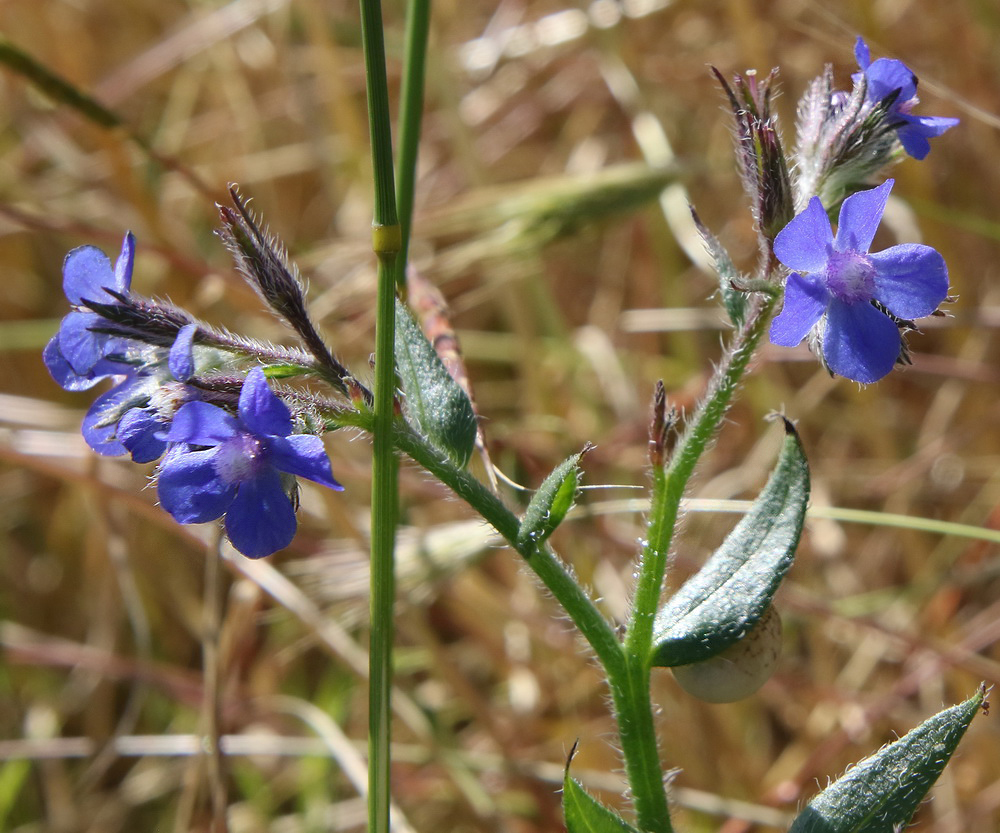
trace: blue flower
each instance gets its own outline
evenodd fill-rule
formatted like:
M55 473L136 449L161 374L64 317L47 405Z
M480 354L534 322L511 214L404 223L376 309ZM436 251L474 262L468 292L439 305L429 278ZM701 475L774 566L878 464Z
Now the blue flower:
M63 287L67 298L76 308L64 317L57 332L43 350L43 361L56 382L65 389L75 391L89 389L105 377L126 374L129 370L128 365L118 360L128 354L130 346L128 340L92 330L102 323L101 317L85 307L84 302L117 303L116 298L104 290L127 294L130 288L134 261L135 239L130 232L125 235L120 255L113 269L107 256L96 247L86 246L75 248L66 256L63 268Z
M936 250L921 244L901 244L873 254L869 251L894 181L890 179L880 187L851 195L842 204L836 237L819 197L813 197L805 210L792 219L774 240L774 255L793 271L787 281L783 309L771 324L770 341L779 346L795 346L812 331L819 337L824 363L833 373L865 384L874 382L887 375L901 354L902 343L897 322L882 310L904 321L932 314L948 295L948 272L943 258Z
M852 76L856 84L863 76L867 83L866 97L870 103L879 103L889 96L897 94L888 111L888 118L900 121L897 135L905 151L911 156L919 160L926 157L930 149L929 138L937 137L960 122L957 118L918 116L912 115L911 110L918 103L917 92L918 79L904 63L898 60L881 58L871 62L869 48L859 36L855 48L855 56L861 71Z
M293 538L296 528L295 508L288 492L294 489L294 480L283 475L301 476L340 491L343 487L335 480L320 437L294 433L290 409L270 390L261 368L254 368L247 376L239 398L238 417L204 401L188 402L178 410L165 437L172 445L160 465L157 489L162 506L180 523L202 523L225 516L225 528L234 547L248 557L259 558L283 549Z

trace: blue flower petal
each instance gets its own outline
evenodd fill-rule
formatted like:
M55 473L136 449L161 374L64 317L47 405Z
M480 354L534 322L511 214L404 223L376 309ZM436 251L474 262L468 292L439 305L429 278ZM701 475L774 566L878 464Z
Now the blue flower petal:
M879 102L899 89L899 93L889 112L893 113L903 104L915 98L917 90L917 77L902 61L884 58L880 58L869 65L864 72L868 84L866 94L868 101Z
M86 413L81 428L81 432L89 447L98 453L107 456L120 456L127 453L127 449L117 436L117 421L106 424L101 424L107 421L109 414L120 402L121 393L119 389L123 386L118 386L104 393L96 399Z
M97 384L100 379L89 375L81 375L76 372L61 352L58 332L48 343L43 351L43 361L53 379L64 389L70 391L79 391L86 390Z
M169 352L168 365L173 377L179 381L188 381L194 374L193 340L197 332L197 324L192 323L185 326L179 331Z
M912 157L918 160L925 158L931 149L928 139L936 137L958 124L960 120L956 118L921 116L905 116L906 123L898 129L897 135L906 152Z
M193 451L179 445L168 452L160 465L157 483L159 500L164 509L180 523L202 523L221 517L230 505L236 494L236 488L225 484L217 475L213 464L214 450Z
M66 297L73 304L81 304L84 299L106 302L112 299L103 291L104 287L115 288L115 278L109 258L100 250L89 245L73 249L66 256L63 267L63 286Z
M867 69L871 62L870 57L870 50L862 38L858 35L856 42L854 54L859 67L863 70Z
M259 436L273 435L283 437L288 436L292 430L292 421L289 409L269 388L265 375L259 367L255 367L248 373L242 389L239 401L239 413L246 426L255 434Z
M127 293L130 288L133 270L135 246L135 237L129 230L124 237L121 252L116 262L114 272L114 289L120 293Z
M286 547L294 537L297 524L293 505L284 491L279 473L273 469L264 469L259 477L241 484L237 494L226 514L226 531L231 542L238 551L251 558L261 558Z
M329 458L321 438L312 435L296 434L286 438L270 437L268 443L269 461L277 470L300 476L339 491L344 487L334 479Z
M815 273L823 271L827 261L829 249L833 242L833 234L829 219L819 197L813 197L806 208L799 214L795 216L775 238L773 248L776 257L792 270L804 273Z
M781 312L772 322L769 336L771 343L780 346L794 347L800 343L822 316L830 302L831 296L821 281L810 279L794 272L789 278L786 287L783 307Z
M119 421L117 434L118 438L131 455L135 463L148 463L157 459L166 451L167 443L158 435L165 426L154 411L144 408L133 408L121 417Z
M203 446L216 446L241 432L238 421L221 408L202 401L194 401L184 404L175 415L165 438L171 442L180 442Z
M941 254L929 246L918 244L901 244L868 256L876 268L875 282L876 286L875 298L896 316L906 319L914 319L932 314L947 297L949 282L947 266Z
M835 301L829 306L823 341L824 358L831 371L838 375L865 384L876 382L891 371L899 355L900 349L900 337L898 329L894 322L870 304L864 302L849 304Z
M864 254L868 252L884 212L887 200L894 183L894 179L889 179L879 187L853 194L845 200L841 208L835 245L836 249L841 252L854 251Z
M93 332L91 328L101 324L103 319L95 313L74 311L64 316L59 329L59 349L63 356L78 374L87 374L100 359L107 355L108 349L116 346L108 335Z

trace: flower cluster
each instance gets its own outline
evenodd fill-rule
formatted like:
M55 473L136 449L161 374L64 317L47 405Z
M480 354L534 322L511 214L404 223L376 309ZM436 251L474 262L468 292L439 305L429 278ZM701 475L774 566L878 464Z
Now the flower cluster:
M871 61L869 48L859 37L854 51L860 70L852 75L853 87L851 92L835 89L831 66L812 82L799 104L795 157L797 210L803 209L813 195L819 196L826 207L836 206L849 194L864 187L889 164L899 159L903 152L917 159L924 159L929 151L929 139L940 135L958 123L958 119L915 115L912 111L917 104L917 78L902 61L882 58Z
M934 314L948 296L948 272L943 257L931 247L917 244L896 245L878 253L870 250L894 181L863 190L864 183L899 156L899 147L916 160L925 158L930 148L929 141L958 123L958 119L915 115L917 79L902 61L886 59L871 60L867 45L858 37L855 54L860 69L853 77L853 94L833 91L831 69L815 81L800 104L798 143L794 160L795 204L802 209L773 238L771 252L791 272L785 285L783 308L771 324L770 341L779 346L794 346L806 339L832 373L866 384L885 377L897 363L908 363L904 332L915 328L913 319ZM828 214L841 204L837 233L833 232Z
M320 436L302 429L309 421L304 407L296 414L270 389L262 368L256 366L243 377L196 375L200 365L211 366L223 350L241 356L307 366L309 359L304 354L236 339L192 320L186 313L155 301L135 296L130 291L135 249L135 237L127 233L114 268L103 252L89 245L72 250L64 260L63 287L73 308L43 351L43 361L56 382L69 391L86 390L107 379L113 386L95 400L83 420L82 435L96 452L107 455L129 455L137 462L160 460L155 476L161 505L180 523L200 523L225 517L225 530L235 548L251 558L266 556L287 546L296 532L296 476L339 490Z

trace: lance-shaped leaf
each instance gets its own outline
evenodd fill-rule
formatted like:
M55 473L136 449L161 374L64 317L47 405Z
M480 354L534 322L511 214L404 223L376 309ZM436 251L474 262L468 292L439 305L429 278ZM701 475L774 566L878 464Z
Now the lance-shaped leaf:
M732 324L738 327L742 325L746 315L748 293L739 291L735 286L743 281L725 248L719 240L702 222L692 206L691 211L693 220L711 258L719 280L719 293L724 307Z
M459 466L464 467L470 458L476 439L477 422L469 397L453 379L430 343L405 306L396 300L396 324L395 355L401 386L405 396L405 413L410 424L440 451Z
M568 833L640 833L637 829L627 823L619 815L590 796L576 780L569 777L568 772L564 779L563 794L563 804L564 820Z
M579 461L590 448L589 444L579 453L570 456L552 471L534 494L526 510L518 532L517 543L522 550L540 544L548 538L564 519L575 500L580 478Z
M900 739L848 770L846 774L812 800L794 821L788 833L893 833L906 827L920 802L941 773L986 697L982 686L977 694L962 703L940 712Z
M785 419L786 436L776 469L751 509L697 574L689 579L658 612L654 627L654 648L652 662L653 666L673 666L702 661L718 654L743 637L758 621L767 609L782 579L792 563L803 525L809 492L808 466L797 434L791 423Z

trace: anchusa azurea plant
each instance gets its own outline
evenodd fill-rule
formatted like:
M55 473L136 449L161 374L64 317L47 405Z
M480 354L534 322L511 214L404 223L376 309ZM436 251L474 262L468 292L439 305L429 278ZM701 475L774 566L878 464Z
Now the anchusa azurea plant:
M649 682L654 668L671 668L684 690L706 701L727 702L753 694L778 662L782 630L773 597L794 561L809 498L809 471L800 437L788 418L778 463L754 505L700 570L664 600L665 580L682 498L699 458L710 445L755 353L765 339L788 348L806 341L830 373L861 384L875 383L909 358L905 337L949 299L949 275L942 255L924 244L901 243L872 251L893 184L885 171L907 157L925 159L932 140L958 121L916 113L917 78L900 60L876 59L859 38L851 89L838 89L830 66L810 84L799 105L795 150L787 151L773 107L776 74L717 76L732 108L738 162L759 240L759 259L750 272L740 272L717 237L697 222L718 273L720 295L733 327L703 400L686 419L677 415L661 382L653 393L649 428L650 508L627 619L612 623L548 542L577 499L585 449L568 457L541 483L520 513L466 469L482 435L455 351L442 357L407 304L404 280L397 298L379 302L379 337L394 333L392 357L377 352L375 372L396 369L389 409L334 357L309 316L303 285L281 246L262 229L234 188L232 207L221 207L221 236L245 278L299 341L293 348L261 343L196 320L184 310L131 292L135 240L128 233L115 265L93 246L76 249L65 258L64 287L72 308L44 353L54 380L69 390L83 390L109 379L111 388L97 398L84 419L84 437L97 452L157 463L155 478L161 506L182 524L224 520L226 534L239 552L256 559L286 547L295 533L297 477L339 490L321 440L324 432L347 427L373 433L377 458L380 438L447 485L499 532L552 593L588 642L608 681L632 808L628 821L594 800L567 771L562 796L569 831L673 831L667 782L669 751L659 749ZM810 801L791 824L793 832L893 831L905 827L986 698L982 690L866 759ZM402 276L394 212L381 207L375 233L381 268ZM387 829L387 792L375 761L371 830ZM372 108L384 106L376 64L368 66ZM373 538L392 533L395 518L374 513ZM373 119L373 143L384 147L386 119ZM372 734L385 735L376 717Z

